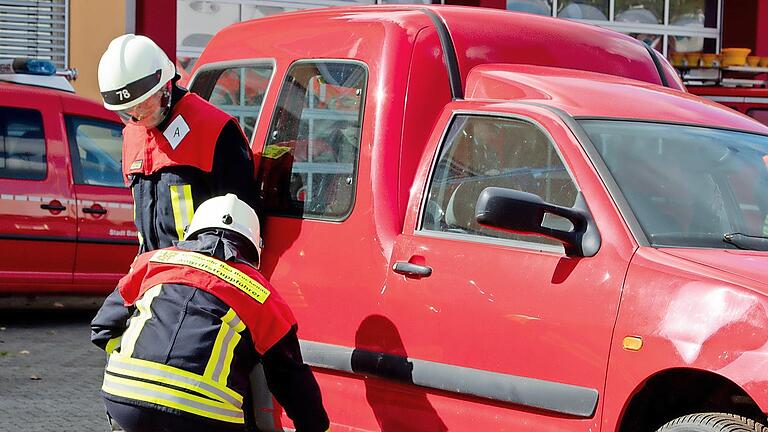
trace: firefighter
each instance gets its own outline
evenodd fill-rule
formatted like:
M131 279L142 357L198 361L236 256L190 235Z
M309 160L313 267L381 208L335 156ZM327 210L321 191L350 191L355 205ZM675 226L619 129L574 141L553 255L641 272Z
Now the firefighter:
M327 431L329 420L323 407L319 388L309 367L303 362L297 337L297 324L289 307L257 269L261 249L260 226L256 213L232 193L202 202L194 215L184 240L171 247L142 254L136 258L129 273L117 285L122 304L105 303L92 324L92 342L110 353L102 389L108 413L128 432L151 431L246 431L249 405L247 396L249 374L257 362L262 362L269 389L294 423L297 431ZM126 325L124 309L131 317Z
M122 158L122 168L126 183L131 188L135 207L134 219L139 233L140 253L171 246L173 242L181 239L197 205L211 197L233 192L255 209L254 167L253 156L247 140L235 118L179 86L175 66L159 46L145 36L126 34L113 40L101 58L98 69L98 81L105 108L117 113L125 124Z

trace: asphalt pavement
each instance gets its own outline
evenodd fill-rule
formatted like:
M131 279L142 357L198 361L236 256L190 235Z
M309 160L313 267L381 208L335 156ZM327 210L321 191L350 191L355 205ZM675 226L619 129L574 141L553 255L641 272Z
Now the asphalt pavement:
M89 342L90 331L89 323L96 309L71 310L63 308L42 310L13 308L0 310L0 432L101 432L107 430L103 405L99 394L106 355L102 351Z

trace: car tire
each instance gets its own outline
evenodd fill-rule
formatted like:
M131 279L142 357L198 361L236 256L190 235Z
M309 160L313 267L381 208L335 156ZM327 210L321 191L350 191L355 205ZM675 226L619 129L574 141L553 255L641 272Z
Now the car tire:
M683 416L675 419L667 423L658 429L657 432L768 432L768 427L745 417L726 413L699 413Z

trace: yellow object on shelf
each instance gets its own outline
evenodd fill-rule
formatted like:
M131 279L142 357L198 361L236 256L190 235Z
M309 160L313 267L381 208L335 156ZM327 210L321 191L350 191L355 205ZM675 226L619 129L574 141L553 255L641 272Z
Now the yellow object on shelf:
M680 52L674 52L670 53L670 60L673 66L686 66L684 55L684 53Z
M747 60L747 56L752 50L748 48L724 48L721 51L720 59L721 57L721 66L725 67L732 66L744 66Z
M759 65L761 67L768 67L768 56L765 56L761 57Z
M719 67L720 63L719 57L717 54L709 53L704 53L701 57L702 62L702 66L707 67Z
M748 56L746 60L749 67L758 67L760 62L761 58L760 56Z
M688 66L691 67L697 67L700 65L701 53L699 52L688 52L690 53L685 53L685 58Z

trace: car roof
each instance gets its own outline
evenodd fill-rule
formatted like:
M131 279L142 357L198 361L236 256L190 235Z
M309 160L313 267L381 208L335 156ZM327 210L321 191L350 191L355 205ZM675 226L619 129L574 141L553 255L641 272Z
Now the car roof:
M17 93L31 96L34 95L57 96L75 96L70 93L60 90L32 85L0 80L0 90L6 93Z
M542 64L566 68L582 69L623 76L660 84L663 61L657 66L648 49L643 43L623 34L597 27L563 19L485 8L452 6L392 5L326 8L280 14L237 23L219 31L209 43L196 65L244 59L276 58L278 63L305 58L355 59L383 65L394 63L395 59L386 58L394 51L402 54L407 66L407 50L415 43L421 30L435 27L437 22L447 28L450 45L455 49L462 86L469 71L476 65L486 63ZM681 88L676 80L668 79L671 86Z
M93 100L64 91L43 87L8 82L0 80L0 97L3 101L4 106L13 106L13 103L8 103L15 98L25 98L28 100L36 98L46 98L50 97L59 98L63 110L69 113L88 116L106 120L121 124L118 116L113 112L106 110L102 104Z
M475 67L468 76L466 100L525 101L557 108L574 117L589 118L619 118L699 125L740 130L768 134L768 127L748 117L714 102L691 94L644 82L610 75L550 67L501 64L491 64Z

